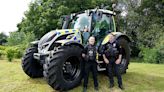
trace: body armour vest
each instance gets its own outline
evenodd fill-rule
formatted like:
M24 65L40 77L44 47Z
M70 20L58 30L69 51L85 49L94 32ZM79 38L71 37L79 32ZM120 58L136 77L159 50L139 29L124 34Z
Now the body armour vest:
M96 46L92 45L88 45L87 52L88 60L96 60Z

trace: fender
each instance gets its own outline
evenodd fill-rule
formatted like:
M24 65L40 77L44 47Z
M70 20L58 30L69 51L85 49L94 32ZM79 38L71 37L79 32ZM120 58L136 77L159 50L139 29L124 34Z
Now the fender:
M38 47L39 40L31 42L30 41L30 45Z
M121 37L125 38L128 42L131 42L130 38L125 34L120 32L113 32L111 33L115 36L115 40L116 40Z
M75 41L71 41L67 40L69 41L63 40L59 40L61 41L57 41L53 43L49 49L50 50L54 49L53 48L53 47L60 46L65 46L72 45L76 45L82 48L83 50L84 48L84 46L80 43Z
M68 42L64 44L64 46L71 45L76 45L82 48L83 50L84 48L85 47L81 44L77 42L73 41L69 42Z
M110 34L111 34L115 36L115 40L116 40L121 37L125 38L128 42L131 42L130 38L125 34L120 32L111 32L113 33L109 33L104 39L102 43L102 45L106 44L109 40Z

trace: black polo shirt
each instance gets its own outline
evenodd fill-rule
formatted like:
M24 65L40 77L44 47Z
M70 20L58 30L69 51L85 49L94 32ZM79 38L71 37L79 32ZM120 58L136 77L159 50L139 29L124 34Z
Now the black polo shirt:
M103 54L105 54L107 58L113 57L118 58L119 55L122 54L123 50L121 46L120 46L118 42L114 41L115 42L110 43L112 42L109 42L104 45L103 46L102 51L103 49Z
M86 45L82 53L86 54L86 57L84 58L87 58L87 61L95 61L96 59L96 53L97 49L95 45L89 45L91 44L87 45Z

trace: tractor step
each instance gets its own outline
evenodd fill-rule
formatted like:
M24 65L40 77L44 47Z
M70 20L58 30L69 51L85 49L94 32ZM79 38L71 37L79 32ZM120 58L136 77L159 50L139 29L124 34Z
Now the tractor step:
M105 68L101 68L98 64L97 69L99 71L105 71L107 69Z
M106 69L106 63L105 65L104 61L99 61L97 60L98 65L97 68L98 71L105 71Z

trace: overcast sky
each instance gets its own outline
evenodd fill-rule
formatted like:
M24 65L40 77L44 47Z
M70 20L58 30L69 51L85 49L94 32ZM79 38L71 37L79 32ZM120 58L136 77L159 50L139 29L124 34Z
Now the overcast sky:
M21 22L23 15L24 17L24 12L29 9L28 8L29 3L33 0L0 0L0 33L3 32L7 34L10 32L18 30L17 29L17 23Z

